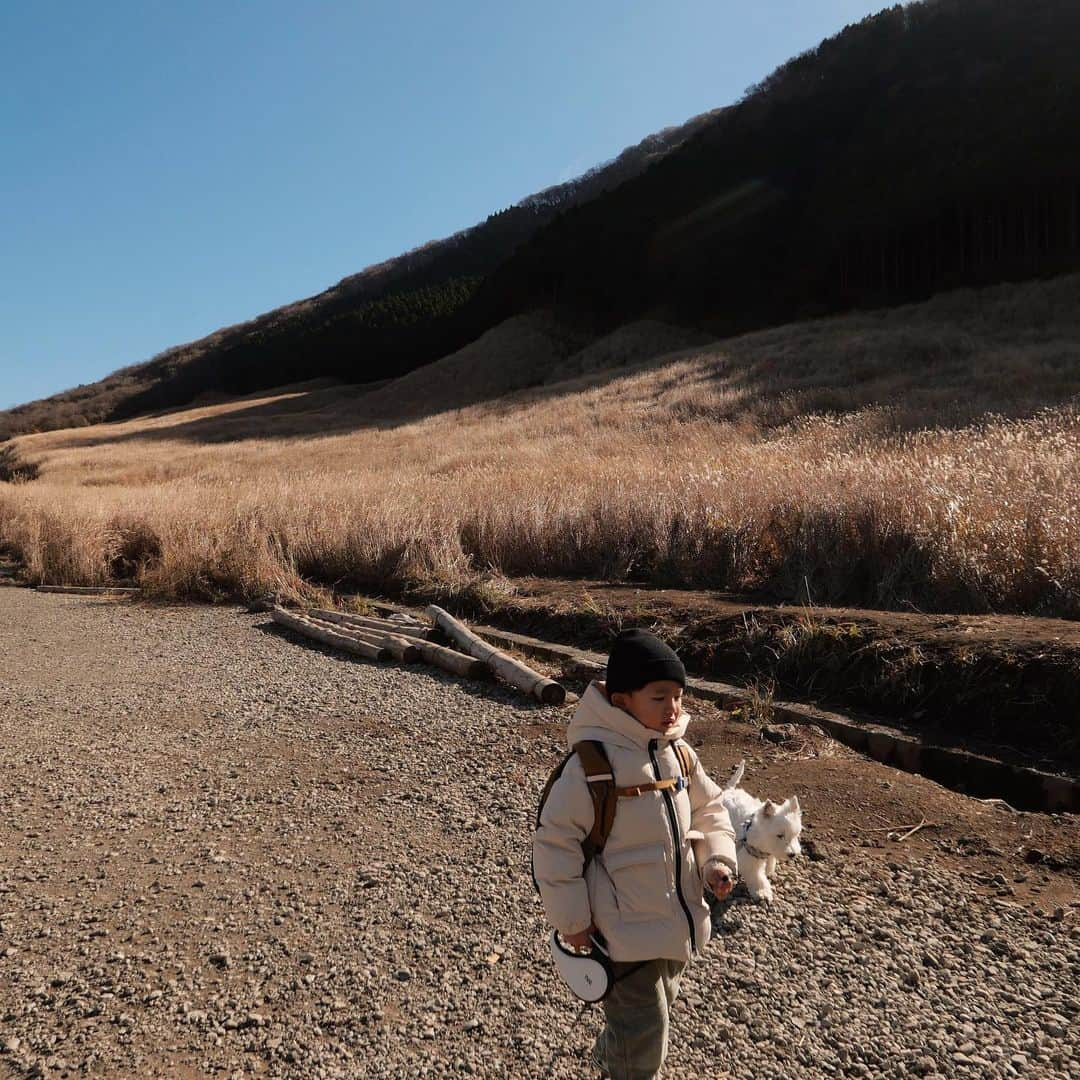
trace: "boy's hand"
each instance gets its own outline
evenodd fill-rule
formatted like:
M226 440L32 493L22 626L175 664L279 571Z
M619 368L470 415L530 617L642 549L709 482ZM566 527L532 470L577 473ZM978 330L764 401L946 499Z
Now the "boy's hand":
M718 900L726 899L732 892L735 884L733 876L729 868L722 864L714 864L709 870L706 880L706 884Z
M569 935L560 935L565 943L569 946L578 950L582 950L590 948L592 944L590 938L592 934L596 933L596 926L591 924L584 930L575 934Z

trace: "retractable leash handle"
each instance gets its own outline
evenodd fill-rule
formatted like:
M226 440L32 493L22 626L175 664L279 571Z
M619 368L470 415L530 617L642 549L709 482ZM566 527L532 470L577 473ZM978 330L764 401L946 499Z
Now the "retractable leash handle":
M597 935L590 936L591 946L589 952L579 952L566 947L556 931L552 929L549 940L551 952L557 972L574 995L583 1001L593 1003L603 1000L610 992L614 981L612 963L606 949Z

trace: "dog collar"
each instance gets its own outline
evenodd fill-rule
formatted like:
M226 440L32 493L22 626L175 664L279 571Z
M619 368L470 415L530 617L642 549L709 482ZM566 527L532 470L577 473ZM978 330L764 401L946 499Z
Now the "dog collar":
M749 843L748 838L749 831L757 815L756 811L746 822L742 830L742 834L737 842L737 846L744 848L749 855L754 858L763 861L767 861L769 855Z

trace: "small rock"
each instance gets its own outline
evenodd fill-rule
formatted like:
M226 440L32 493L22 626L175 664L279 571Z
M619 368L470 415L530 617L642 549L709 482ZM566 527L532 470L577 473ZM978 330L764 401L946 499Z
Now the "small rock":
M760 731L761 737L773 743L780 744L791 740L793 736L790 725L775 724L777 725L763 725Z

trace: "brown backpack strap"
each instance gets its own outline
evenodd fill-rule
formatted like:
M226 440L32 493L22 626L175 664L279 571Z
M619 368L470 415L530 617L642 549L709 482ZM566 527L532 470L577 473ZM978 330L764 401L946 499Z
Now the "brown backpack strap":
M672 744L678 758L682 775L686 782L688 788L692 779L694 764L691 750L682 740L677 740Z
M598 741L589 740L576 743L573 748L581 763L594 807L594 825L582 844L586 864L597 854L603 850L612 828L617 804L617 798L613 772L602 744Z
M619 798L639 796L648 792L668 790L678 787L678 781L672 777L663 780L635 786L615 789L615 795Z
M678 759L682 781L672 778L635 786L615 789L615 794L618 798L639 796L654 791L668 790L674 788L678 790L689 787L693 773L694 763L690 749L682 740L677 740L672 745Z

